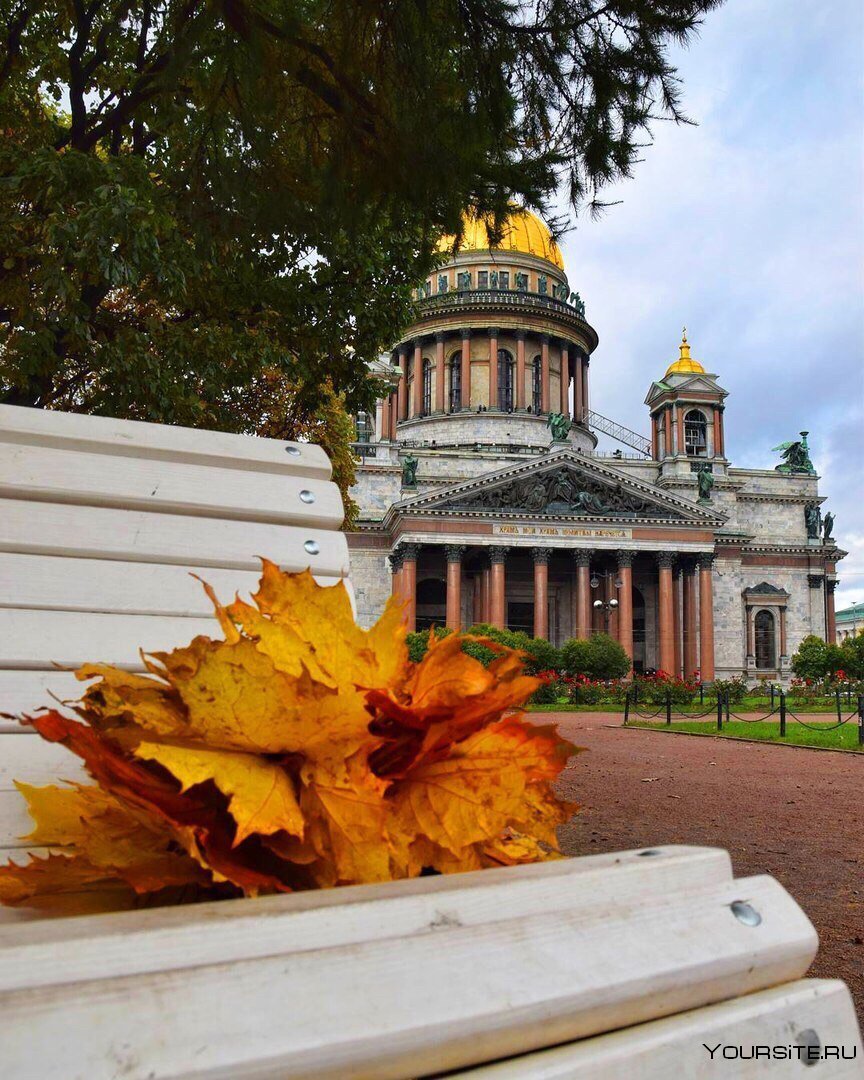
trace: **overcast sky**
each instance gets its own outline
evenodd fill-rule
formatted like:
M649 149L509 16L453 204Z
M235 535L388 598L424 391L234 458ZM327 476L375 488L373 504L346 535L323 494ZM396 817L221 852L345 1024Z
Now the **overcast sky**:
M708 16L698 39L678 56L686 110L699 127L660 126L633 179L610 191L608 197L623 200L595 223L586 219L561 242L572 289L580 291L601 341L592 361L592 407L643 432L649 431L644 392L676 356L682 325L686 324L693 353L729 392L726 413L727 452L735 466L767 468L781 460L770 449L807 429L826 509L836 513L835 537L849 555L838 567L837 609L864 598L864 101L864 5L858 0L829 0L816 4L785 0L732 0Z

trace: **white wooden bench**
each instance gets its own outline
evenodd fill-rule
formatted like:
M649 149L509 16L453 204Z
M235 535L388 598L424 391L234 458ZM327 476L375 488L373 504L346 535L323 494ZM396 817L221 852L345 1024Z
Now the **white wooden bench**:
M260 554L293 571L311 566L320 584L333 584L347 575L349 563L346 536L338 531L344 512L327 457L318 446L0 405L0 713L20 713L53 703L49 695L74 699L83 689L68 669L94 660L143 671L139 650L172 648L189 642L196 634L214 634L212 607L194 573L209 581L223 599L254 591L260 574ZM70 753L0 717L0 862L25 845L20 836L31 828L13 779L45 784L58 776L77 780L82 772ZM0 908L0 921L16 914Z
M817 949L816 932L794 900L769 876L734 880L728 855L716 849L669 847L375 886L60 920L0 922L0 1076L5 1080L134 1078L408 1078L442 1073L473 1078L543 1078L790 1077L806 1066L795 1061L729 1058L722 1048L843 1047L848 1060L822 1060L815 1077L862 1077L862 1047L850 996L843 983L803 979ZM341 512L325 458L318 449L236 437L0 407L0 685L6 710L34 709L48 691L74 696L78 685L50 665L100 659L137 668L139 647L167 647L212 630L209 608L187 570L201 571L224 595L254 587L258 552L294 569L311 564L323 582L347 573L347 545L336 531ZM0 848L25 854L20 835L30 827L12 778L39 783L74 774L68 754L8 725L0 735Z

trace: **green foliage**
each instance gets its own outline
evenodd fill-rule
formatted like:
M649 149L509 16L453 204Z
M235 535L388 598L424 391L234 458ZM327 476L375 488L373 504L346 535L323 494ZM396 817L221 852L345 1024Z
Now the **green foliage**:
M364 364L397 337L413 316L412 285L434 267L441 232L458 232L463 208L473 205L498 231L513 199L544 211L563 176L573 206L596 200L602 186L629 174L656 116L681 119L678 84L666 51L689 40L702 15L720 0L630 1L550 0L536 9L501 0L413 3L253 0L192 4L175 0L93 0L87 3L0 1L0 401L236 431L300 432L321 405L324 385L352 411L370 407L375 393ZM291 406L274 426L271 391L286 386Z
M663 705L669 699L672 704L681 706L692 704L696 698L698 692L695 684L669 675L662 675L653 677L639 677L635 681L638 702L654 705Z
M732 704L737 704L744 700L748 693L748 689L746 679L741 676L734 676L728 679L715 679L711 687L712 693L717 694L728 700Z
M631 664L623 647L606 633L597 633L588 639L569 639L561 648L561 665L564 671L572 675L585 675L593 679L620 679L626 677L630 670Z
M815 682L819 680L834 677L837 672L843 672L848 679L864 679L864 638L854 638L848 640L839 646L833 643L829 644L814 635L809 635L802 640L798 651L793 655L791 663L793 671L798 678Z
M419 663L428 651L430 630L412 632L407 635L406 641L409 654L409 658L412 662ZM447 627L434 627L435 638L439 640L449 636L453 631Z
M526 632L497 629L489 624L476 624L467 632L472 635L489 638L505 646L525 652L527 656L525 669L528 674L534 675L541 671L556 670L560 667L561 661L560 651L546 639L530 637ZM466 643L464 650L487 664L494 658L495 654L489 649L477 643Z

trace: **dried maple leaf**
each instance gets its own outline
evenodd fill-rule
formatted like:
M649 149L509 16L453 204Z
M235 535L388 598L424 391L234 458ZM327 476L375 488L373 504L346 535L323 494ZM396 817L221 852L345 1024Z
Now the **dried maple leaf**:
M224 639L196 638L186 647L144 657L147 676L89 664L76 674L94 682L74 707L78 721L54 710L26 719L46 740L62 743L81 758L97 786L22 788L36 822L32 841L63 852L0 868L0 901L86 908L130 906L141 895L161 901L192 896L250 895L414 876L427 869L446 873L555 857L555 828L575 809L557 799L550 786L573 749L549 728L532 728L514 715L540 683L524 674L521 654L484 640L499 656L486 668L463 651L464 636L434 639L420 664L408 661L401 607L392 600L376 626L367 631L355 625L345 587L320 587L309 572L289 576L265 560L259 589L250 602L221 605L207 585Z

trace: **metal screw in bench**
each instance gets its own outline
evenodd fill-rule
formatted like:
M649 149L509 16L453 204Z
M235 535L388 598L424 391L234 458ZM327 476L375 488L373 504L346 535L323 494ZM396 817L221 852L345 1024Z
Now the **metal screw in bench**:
M742 901L735 901L730 904L730 908L734 916L745 925L750 926L757 926L761 923L762 919L761 915L749 903Z
M817 1051L812 1056L808 1051L800 1059L806 1067L811 1067L817 1065L821 1057L821 1041L817 1033L812 1029L806 1029L798 1034L795 1041L798 1046L807 1051L813 1050Z
M284 451L288 454L292 456L301 456L301 451L293 446L286 446Z
M320 551L320 546L315 540L307 540L304 544L304 548L307 553L311 555L317 555Z
M307 504L315 503L315 496L313 492L307 489L302 489L299 494L299 497L301 501Z

